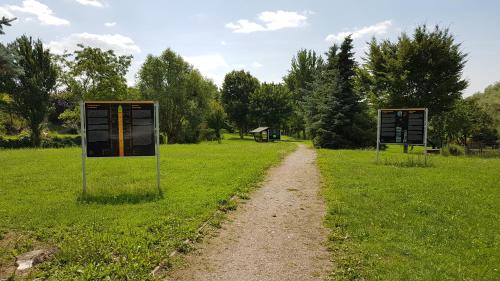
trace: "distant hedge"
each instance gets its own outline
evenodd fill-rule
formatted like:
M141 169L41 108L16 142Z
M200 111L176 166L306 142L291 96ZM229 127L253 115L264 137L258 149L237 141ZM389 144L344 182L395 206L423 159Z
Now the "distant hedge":
M76 146L81 146L81 139L79 135L75 135L73 136L49 136L42 138L41 145L42 148L58 148ZM11 148L9 149L21 148L32 147L32 143L30 137L26 135L19 135L21 136L5 138L0 135L0 148Z
M81 146L81 139L80 135L67 135L61 136L55 135L57 136L46 136L42 138L41 145L42 148L57 148L77 146ZM7 148L11 149L32 147L32 143L30 137L27 135L18 135L20 136L10 137L6 138L0 135L0 148ZM162 134L159 139L161 145L166 143L166 136Z

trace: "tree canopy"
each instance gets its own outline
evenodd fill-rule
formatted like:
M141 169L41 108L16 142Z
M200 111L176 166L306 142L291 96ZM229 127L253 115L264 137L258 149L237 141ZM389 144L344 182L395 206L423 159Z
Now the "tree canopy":
M290 90L292 94L292 99L293 113L291 116L290 121L291 129L298 133L301 131L303 132L303 137L306 138L306 122L303 104L307 99L312 87L314 80L318 73L318 69L323 63L321 56L317 55L315 51L311 50L301 49L297 53L292 59L291 68L283 79Z
M373 142L374 131L373 120L368 114L367 108L362 95L355 90L354 83L354 78L356 65L353 52L352 40L349 36L344 39L339 49L338 45L333 45L326 54L326 62L317 78L316 78L312 87L312 93L308 99L305 109L307 113L308 125L313 142L315 146L325 148L348 148L368 146Z
M3 31L3 27L6 26L11 26L11 22L12 22L18 18L15 18L9 19L4 16L0 19L0 35L2 35L6 33Z
M386 107L425 107L429 109L430 116L449 110L461 96L468 83L462 76L467 56L461 49L461 44L455 42L455 38L447 29L443 29L437 26L431 30L424 25L417 27L411 36L403 32L395 43L388 40L378 42L374 39L368 44L369 48L365 62L359 73L360 84L365 92L369 94L372 104L379 108Z
M240 138L243 138L244 133L248 130L249 122L249 114L250 96L259 86L259 81L248 72L242 70L237 71L232 71L226 74L222 87L222 102L230 121L232 121L239 130Z
M2 90L9 94L12 99L13 108L16 113L27 121L31 134L31 139L34 146L40 146L40 138L41 126L47 114L49 105L49 94L54 88L56 81L57 72L50 55L49 50L43 47L43 43L39 40L34 40L30 37L22 36L9 46L12 52L16 54L18 60L16 62L18 66L22 69L22 73L11 73L11 75L2 76Z
M170 49L167 49L159 56L148 55L139 72L138 87L142 96L146 99L157 100L160 104L160 130L168 135L168 143L187 142L195 142L199 140L199 126L206 118L209 108L210 101L217 95L217 88L212 81L206 79L180 56Z
M293 111L292 102L292 95L286 86L280 84L268 83L263 83L250 95L250 116L253 123L258 126L268 126L277 129L284 128Z
M484 92L477 93L470 97L469 99L475 100L478 104L480 106L493 118L494 125L500 134L500 82L497 82L485 88Z

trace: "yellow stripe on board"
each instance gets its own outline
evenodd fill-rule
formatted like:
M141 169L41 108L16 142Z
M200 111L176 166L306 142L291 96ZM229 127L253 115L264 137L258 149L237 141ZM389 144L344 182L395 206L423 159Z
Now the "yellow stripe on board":
M119 156L122 157L124 156L124 146L123 127L123 112L122 107L120 104L118 107L118 131L119 149Z

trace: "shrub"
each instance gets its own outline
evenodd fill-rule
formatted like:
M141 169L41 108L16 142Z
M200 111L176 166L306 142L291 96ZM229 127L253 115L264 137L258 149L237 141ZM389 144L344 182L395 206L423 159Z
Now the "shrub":
M444 156L460 156L465 154L464 148L461 146L454 144L448 144L448 145L442 148L441 150L441 154Z
M58 148L76 146L80 146L81 144L81 137L78 135L71 135L67 136L53 136L42 139L41 146L41 147L48 148Z
M25 134L13 137L4 137L0 136L0 147L3 148L17 148L30 147L32 144L31 139Z
M61 136L55 135L57 136L50 136L44 137L41 141L41 147L46 148L60 148L64 147L77 146L81 145L81 139L79 135L71 135ZM26 135L22 134L17 136L7 138L0 136L0 148L7 148L11 149L31 147L32 143L30 137Z

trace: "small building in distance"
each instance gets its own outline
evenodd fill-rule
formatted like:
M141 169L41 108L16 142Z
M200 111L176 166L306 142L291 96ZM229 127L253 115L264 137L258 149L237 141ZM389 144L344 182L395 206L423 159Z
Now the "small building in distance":
M279 129L271 129L268 127L259 127L249 132L252 133L256 142L264 142L277 141L281 139L281 133Z

